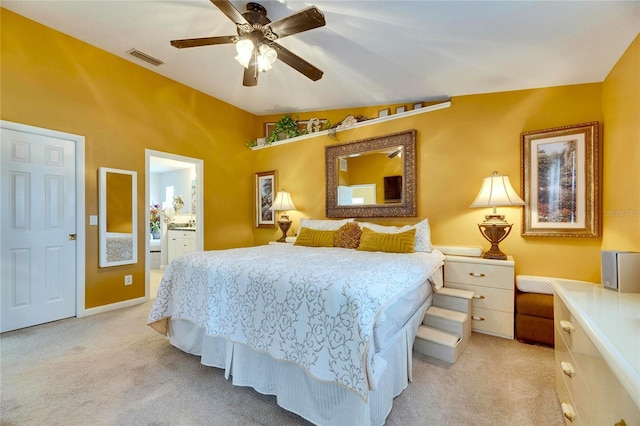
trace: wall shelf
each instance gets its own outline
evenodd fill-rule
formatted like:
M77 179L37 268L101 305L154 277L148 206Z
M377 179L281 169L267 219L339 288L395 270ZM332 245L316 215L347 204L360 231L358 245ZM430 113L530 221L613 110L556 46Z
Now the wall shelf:
M451 106L451 101L447 101L441 103L417 109L382 117L372 119L356 123L352 126L342 129L336 130L336 133L374 124L378 124L386 121L390 121L411 116L447 108ZM274 142L268 145L261 145L250 148L253 150L263 149L296 142L328 134L330 130L324 130L322 131L303 135Z

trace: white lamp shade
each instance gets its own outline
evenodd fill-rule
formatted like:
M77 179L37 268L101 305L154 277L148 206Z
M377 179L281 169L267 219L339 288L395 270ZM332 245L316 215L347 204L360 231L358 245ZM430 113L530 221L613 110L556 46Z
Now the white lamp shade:
M280 211L297 210L291 198L290 193L283 191L278 191L275 199L269 210L276 211Z
M511 184L508 176L501 176L498 172L494 172L492 176L485 177L479 194L470 206L471 207L488 207L525 205L524 201L520 198L514 190Z
M236 44L236 50L238 54L235 58L238 62L246 68L248 68L250 60L252 56L254 50L254 46L253 42L249 39L241 39Z

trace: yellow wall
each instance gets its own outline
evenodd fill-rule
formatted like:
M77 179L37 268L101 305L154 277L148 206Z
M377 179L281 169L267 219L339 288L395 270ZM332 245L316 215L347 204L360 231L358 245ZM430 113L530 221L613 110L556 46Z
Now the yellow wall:
M411 129L417 129L417 157L418 179L417 185L418 217L407 221L400 219L376 219L380 223L404 223L429 218L434 243L453 245L480 245L487 249L488 245L476 226L491 209L469 209L470 205L479 190L483 178L496 170L509 177L520 194L520 132L594 121L602 121L601 102L602 83L455 97L450 108L357 128L338 133L340 143ZM501 244L501 248L516 259L516 273L571 278L599 282L600 239L537 237L520 237L522 208L500 208L513 225L512 234ZM324 145L338 143L324 135L298 142L256 150L255 171L278 169L280 187L285 187L291 194L299 211L290 213L295 233L300 217L325 218ZM255 229L256 243L264 243L276 237L280 231ZM329 111L300 114L300 119L307 119L311 114L323 118L333 113ZM367 115L363 110L355 109L350 113ZM369 108L369 114L376 113L377 108ZM272 116L261 119L274 120Z
M252 154L242 142L254 137L255 116L98 49L1 8L1 119L85 136L86 216L98 214L98 167L110 167L136 171L138 175L138 264L106 268L98 268L98 227L87 225L85 254L86 258L86 309L144 296L144 246L148 232L145 228L145 148L204 159L204 206L206 229L204 240L205 249L252 245L253 239L251 227L253 205ZM133 274L134 285L124 287L124 274Z
M278 170L278 187L289 190L299 211L289 213L294 222L290 236L297 230L300 217L325 218L324 145L363 139L409 129L417 129L418 218L376 219L378 223L397 224L430 218L434 243L489 246L476 227L488 210L468 208L480 188L481 179L496 170L508 176L520 194L520 132L593 121L604 121L603 200L604 212L631 212L627 215L604 215L603 239L521 237L521 208L500 208L515 228L501 248L516 258L516 273L563 277L599 282L600 248L640 250L638 211L640 206L638 145L639 85L638 79L639 41L635 41L603 83L456 97L451 108L340 132L339 141L323 136L252 152L244 146L245 141L263 136L263 123L277 121L281 115L257 117L117 57L0 8L1 16L1 119L82 135L86 137L86 216L98 213L97 167L110 167L138 171L138 247L144 247L145 183L144 148L204 159L205 250L267 243L279 237L279 230L254 228L254 172ZM144 252L137 265L98 269L98 227L86 225L86 308L95 307L144 295ZM387 105L297 114L292 117L302 120L316 117L338 122L349 114L377 117L379 109L396 106ZM134 275L134 286L123 286L123 275Z
M603 106L605 125L604 129L605 141L603 153L604 160L603 175L603 250L619 250L640 251L640 36L638 36L610 72L603 84Z

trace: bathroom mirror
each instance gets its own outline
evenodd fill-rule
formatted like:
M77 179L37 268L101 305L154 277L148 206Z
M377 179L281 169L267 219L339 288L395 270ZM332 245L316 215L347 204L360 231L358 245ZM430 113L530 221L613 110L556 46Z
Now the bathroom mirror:
M107 267L137 263L137 238L136 201L137 173L131 171L100 167L99 173L99 267Z
M326 216L330 218L365 217L405 217L416 216L416 130L402 132L336 145L325 146L326 174Z

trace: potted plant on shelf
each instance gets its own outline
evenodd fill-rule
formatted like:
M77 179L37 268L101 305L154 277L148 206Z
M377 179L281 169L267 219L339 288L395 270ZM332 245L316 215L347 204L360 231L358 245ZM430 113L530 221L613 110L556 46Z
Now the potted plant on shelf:
M270 135L268 135L266 139L265 144L270 144L274 142L279 140L286 139L306 134L306 129L300 129L296 120L295 120L288 114L283 116L280 120L275 123L273 130Z

